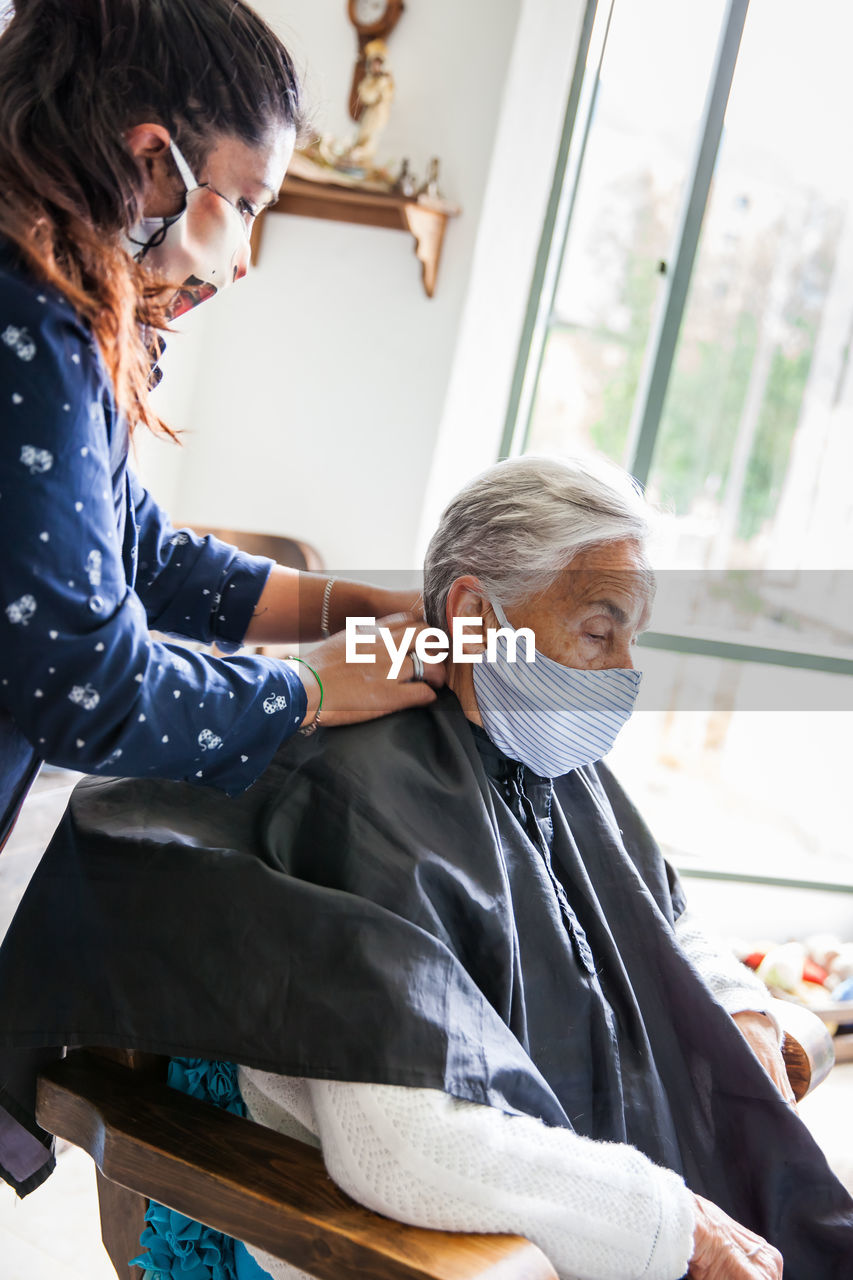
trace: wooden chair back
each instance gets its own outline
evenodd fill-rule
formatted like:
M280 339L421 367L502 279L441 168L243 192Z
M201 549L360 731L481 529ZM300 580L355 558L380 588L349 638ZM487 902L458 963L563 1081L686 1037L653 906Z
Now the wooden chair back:
M249 554L269 557L285 567L308 571L321 571L324 566L319 552L309 543L288 537L259 532L213 527L191 523L176 523L175 527L190 529L201 536L211 534Z

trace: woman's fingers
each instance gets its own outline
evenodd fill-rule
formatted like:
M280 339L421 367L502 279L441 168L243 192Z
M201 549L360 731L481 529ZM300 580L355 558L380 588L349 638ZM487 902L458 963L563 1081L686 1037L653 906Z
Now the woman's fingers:
M398 680L411 681L417 677L437 688L444 684L446 677L444 657L439 658L438 645L433 644L431 637L427 637L427 643L417 643L421 634L431 630L421 618L412 613L397 613L378 619L376 625L377 643L376 648L377 664L382 670L384 677ZM412 658L413 653L419 661Z
M734 1020L761 1064L783 1096L792 1105L796 1105L795 1095L791 1086L775 1027L768 1017L753 1011L743 1011L733 1014Z
M446 667L444 661L437 663L428 663L413 650L409 650L405 669L398 678L411 682L424 682L435 688L441 687L446 682Z
M696 1212L696 1225L694 1231L694 1252L687 1271L691 1280L782 1280L783 1257L771 1244L730 1217L715 1204L695 1194Z
M348 650L346 632L339 633L309 651L305 656L319 676L323 687L321 723L328 726L352 723L375 718L406 707L426 704L435 699L435 690L444 684L446 675L443 659L418 643L418 638L426 628L424 623L410 612L383 617L372 625L360 625L356 651Z

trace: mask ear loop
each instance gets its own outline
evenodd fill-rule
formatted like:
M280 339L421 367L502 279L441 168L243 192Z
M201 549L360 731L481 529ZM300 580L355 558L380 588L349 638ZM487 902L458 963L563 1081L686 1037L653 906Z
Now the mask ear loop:
M491 598L490 603L497 619L501 627L514 630L508 619L502 606L496 598Z
M170 226L182 216L183 210L177 214L170 217L163 217L162 225L144 242L130 240L134 244L139 245L139 251L135 256L136 262L142 262L148 252L163 243ZM199 185L188 163L175 142L170 138L169 147L174 161L187 192L197 189Z
M148 251L160 245L164 240L170 224L164 219L162 225L144 242L135 240L128 234L128 239L131 244L138 246L138 252L134 255L135 261L140 262L143 260Z
M172 156L177 168L186 188L187 192L196 189L200 186L184 156L172 138L169 144Z

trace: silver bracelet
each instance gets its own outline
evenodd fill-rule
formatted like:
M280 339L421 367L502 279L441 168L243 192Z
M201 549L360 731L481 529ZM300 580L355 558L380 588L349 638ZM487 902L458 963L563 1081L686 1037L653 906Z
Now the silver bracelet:
M321 635L324 640L330 637L330 603L331 591L336 579L333 577L328 579L325 586L321 611Z
M320 710L318 709L311 723L307 726L301 727L297 732L302 736L309 736L315 733L320 724Z

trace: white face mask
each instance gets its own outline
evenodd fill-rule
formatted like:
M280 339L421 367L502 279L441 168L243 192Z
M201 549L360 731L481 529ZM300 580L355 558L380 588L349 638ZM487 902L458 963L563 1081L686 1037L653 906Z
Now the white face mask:
M576 767L598 761L608 752L633 710L642 676L632 669L585 670L568 667L535 650L533 662L525 662L526 642L523 636L517 641L517 661L507 661L508 638L499 634L496 639L496 661L473 664L474 690L485 729L494 743L510 758L520 761L541 777L559 777ZM512 629L500 604L491 602L502 628Z
M170 319L174 319L247 274L251 253L249 231L242 216L232 203L208 184L199 184L176 144L170 140L170 149L187 191L185 209L171 217L141 217L127 235L127 247L134 257L179 285L169 310Z

